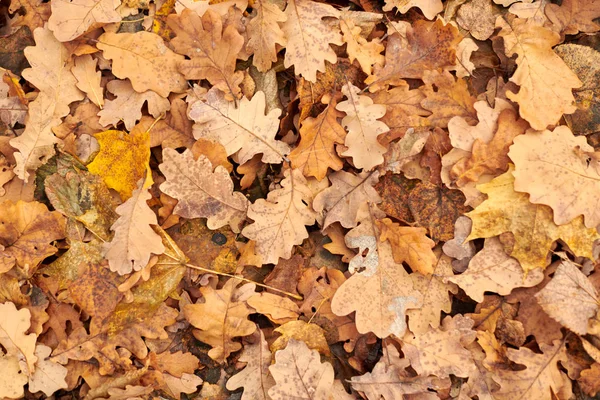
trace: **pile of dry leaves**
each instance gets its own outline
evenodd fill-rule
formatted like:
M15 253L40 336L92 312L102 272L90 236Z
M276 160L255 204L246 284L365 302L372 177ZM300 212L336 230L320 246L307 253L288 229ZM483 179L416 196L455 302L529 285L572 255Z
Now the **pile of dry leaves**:
M359 399L562 400L594 396L600 389L600 273L597 266L600 213L600 150L600 35L600 0L337 0L333 2L306 0L3 0L0 4L0 75L0 398L113 399Z

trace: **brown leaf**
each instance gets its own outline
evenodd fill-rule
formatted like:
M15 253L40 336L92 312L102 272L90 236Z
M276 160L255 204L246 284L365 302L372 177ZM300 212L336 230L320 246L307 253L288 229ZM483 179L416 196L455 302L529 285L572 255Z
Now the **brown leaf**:
M398 12L403 14L408 12L410 8L414 7L418 7L422 12L427 19L434 19L437 14L443 10L443 3L439 0L386 0L383 9L385 11L391 11L395 6Z
M247 299L247 304L255 309L258 313L267 316L273 323L281 324L298 319L299 313L299 308L293 301L288 298L266 292L257 293Z
M304 343L311 349L317 350L322 354L329 356L330 354L330 350L325 337L323 329L319 325L312 323L308 323L301 320L288 322L275 329L274 332L282 334L272 344L270 347L272 352L276 352L283 349L288 345L290 341L295 340L301 341Z
M285 46L287 40L284 33L281 28L280 23L284 23L287 19L286 15L282 12L277 4L272 3L267 0L257 0L253 5L253 9L256 10L256 16L249 21L247 25L248 35L250 38L245 46L254 53L253 60L253 64L260 72L265 72L271 68L272 63L277 61L277 55L278 45Z
M461 6L457 13L457 23L464 29L468 30L475 39L482 41L486 40L494 33L496 16L490 0L474 0Z
M421 20L414 23L412 27L407 33L408 46L403 45L403 40L398 33L389 37L386 49L386 60L384 68L376 68L374 76L367 78L366 83L370 84L369 89L373 92L384 88L388 85L396 85L401 84L403 78L413 78L420 79L424 77L425 71L432 70L439 70L455 64L456 48L461 39L457 28L450 24L445 24L441 19L434 22Z
M117 0L76 0L72 1L62 0L58 0L51 3L51 9L52 13L48 21L48 26L58 40L62 42L68 42L84 34L88 31L102 26L108 23L121 22L121 15L115 10L121 3Z
M239 231L239 225L245 218L248 205L246 198L240 193L233 191L233 183L227 171L221 166L217 166L214 170L210 161L202 155L195 161L189 149L182 154L170 148L164 148L163 153L163 163L158 167L168 180L160 185L160 189L165 193L179 200L173 212L186 218L208 218L207 224L210 229L216 229L228 224L235 231Z
M573 35L580 32L591 33L596 32L600 30L600 25L596 24L593 20L600 17L600 3L596 0L589 0L585 1L577 0L564 0L561 5L555 4L548 4L544 10L548 18L553 24L553 29L559 32L563 35Z
M244 45L244 40L233 25L224 26L220 15L210 9L201 17L190 9L186 9L179 15L170 15L167 19L167 24L177 36L170 42L177 53L188 56L191 60L178 60L178 68L186 79L206 79L217 89L224 93L226 99L230 101L241 96L241 90L239 86L243 79L243 73L235 71L235 64L237 55ZM229 51L218 51L217 49L227 47Z
M156 121L147 117L143 117L139 124L148 124L153 127L150 130L150 147L155 147L159 145L165 148L178 148L183 147L190 148L194 143L194 138L192 132L192 123L187 116L187 105L182 99L174 99L171 103L171 108L164 119Z

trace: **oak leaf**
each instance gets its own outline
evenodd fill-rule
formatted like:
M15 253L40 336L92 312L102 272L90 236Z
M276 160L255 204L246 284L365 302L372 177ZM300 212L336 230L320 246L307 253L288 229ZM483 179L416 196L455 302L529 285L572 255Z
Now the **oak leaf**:
M343 166L343 162L335 151L335 144L343 144L346 137L346 132L338 120L345 115L336 109L337 102L334 96L330 97L326 108L316 118L308 117L302 121L300 129L300 142L297 147L292 150L288 156L292 164L293 168L302 170L305 177L313 176L319 180L323 180L327 174L329 168L335 171L339 171Z
M242 395L241 400L269 400L268 390L276 384L273 378L269 373L269 367L271 364L271 354L263 332L259 330L258 338L256 343L246 344L242 353L237 361L247 363L244 369L227 380L226 387L228 390L233 391L242 387L244 388Z
M277 4L268 0L257 0L253 5L257 15L248 22L247 27L249 38L246 47L254 53L253 60L253 64L260 72L265 72L271 68L272 63L277 62L277 45L285 46L287 40L284 33L279 25L287 20L286 15L282 12Z
M425 236L426 232L425 228L409 227L403 227L387 218L377 222L378 227L381 231L380 238L382 242L386 240L390 242L394 261L399 264L406 262L413 271L417 271L425 275L431 274L436 263L437 259L432 250L435 244L432 240Z
M515 287L531 287L536 285L542 281L544 276L540 268L529 271L526 276L520 263L516 259L511 257L506 254L502 245L498 239L492 238L485 241L484 248L472 258L466 271L458 275L445 279L456 284L462 288L468 296L479 303L483 302L484 292L493 292L503 295L508 295Z
M314 224L315 218L315 212L306 204L311 204L313 195L307 184L306 180L298 170L285 170L285 177L281 182L281 188L269 192L267 199L259 199L249 206L247 216L256 221L242 229L242 234L249 239L256 241L256 254L262 257L264 263L277 263L280 257L286 259L291 258L293 246L300 244L309 236L305 226Z
M0 343L6 353L3 354L5 360L11 357L24 365L19 368L26 368L23 372L31 374L35 373L35 365L40 360L35 354L37 335L32 333L26 334L31 324L31 313L27 308L18 310L13 302L0 303L0 314L3 318L0 318Z
M228 102L223 94L215 90L210 90L206 96L205 101L194 102L189 108L189 117L196 122L193 127L194 137L198 139L202 138L212 140L222 144L226 150L228 156L238 152L240 165L251 159L255 154L262 153L262 161L266 163L281 163L285 154L289 153L289 146L283 142L275 140L279 122L278 117L282 111L276 108L265 115L265 96L263 92L256 92L251 100L242 97L237 106L234 102Z
M71 41L93 29L98 28L108 23L121 22L121 15L115 10L121 4L119 0L56 0L51 3L51 15L48 21L48 28L53 31L55 37L61 42L66 42Z
M314 323L308 323L302 320L286 322L274 330L274 331L281 334L271 345L271 351L276 352L285 348L291 340L296 340L302 342L311 349L317 350L320 353L329 356L330 354L330 350L325 335L325 331L318 325Z
M491 2L488 0L474 0L461 6L458 11L456 21L462 28L468 30L473 37L478 40L483 41L487 40L493 34L495 27L495 23L496 17Z
M123 131L109 130L95 135L100 145L100 151L88 166L89 172L100 176L109 188L117 190L123 200L128 199L136 188L139 180L145 177L146 181L145 186L151 182L151 173L149 165L150 152L148 132L133 132L129 134Z
M470 318L458 315L454 317L447 316L442 322L442 326L434 330L430 329L427 333L414 336L408 333L402 340L402 351L410 361L412 366L419 375L434 375L440 378L447 378L450 374L460 377L469 377L476 368L471 352L466 348L476 339L476 332L472 330L473 322Z
M296 74L311 82L317 82L317 71L325 72L325 61L335 64L337 60L336 54L330 46L330 44L341 46L343 42L339 29L326 23L322 18L339 18L340 12L328 4L320 3L310 0L289 0L285 12L287 19L282 25L282 29L287 39L284 63L285 69L293 66Z
M341 154L347 157L352 157L354 165L367 171L371 170L375 167L383 162L383 155L387 149L378 141L378 137L389 129L385 123L379 120L386 112L384 105L374 104L372 99L365 95L360 95L360 89L349 83L342 88L342 93L346 96L347 100L339 103L336 107L337 110L342 111L346 113L342 120L342 124L348 133L345 139L345 145L349 148Z
M444 128L448 127L449 121L453 118L458 116L462 117L468 122L473 122L476 120L474 106L475 100L469 92L466 81L460 78L456 79L447 71L440 73L436 71L425 71L422 78L425 84L421 89L425 97L421 102L421 106L432 113L427 118L430 125L434 127Z
M406 332L406 309L421 307L422 301L422 295L414 289L412 280L402 265L395 262L392 252L392 245L388 242L379 240L378 226L367 220L349 232L346 236L347 246L353 248L358 247L359 253L350 262L349 270L354 273L336 292L331 303L331 308L334 314L341 316L356 312L355 318L357 330L361 333L373 332L377 336L382 338L393 334L400 337ZM368 253L363 258L363 253L368 249Z
M187 89L187 81L178 71L178 66L184 57L175 53L168 48L161 37L153 33L143 31L134 33L119 33L107 32L98 38L97 48L103 51L103 56L112 61L112 71L115 76L122 79L129 78L135 91L142 93L148 90L152 90L161 96L166 97L172 92L180 93Z
M97 59L93 59L91 55L87 54L77 57L75 60L74 65L71 69L71 71L77 80L77 87L86 94L91 101L99 107L102 108L104 104L103 89L100 84L101 80L101 71L96 71Z
M170 15L166 22L176 36L171 43L177 53L187 56L191 59L178 61L179 71L188 79L206 79L217 89L224 93L227 100L231 101L241 96L241 90L239 86L243 79L243 74L239 71L235 71L236 59L244 44L244 39L233 25L224 26L221 16L210 9L201 17L192 10L186 9L179 15ZM220 51L221 48L227 48L229 51Z
M217 166L214 170L210 161L202 155L195 161L190 150L186 150L183 154L167 147L163 152L163 162L159 167L167 181L161 184L160 188L162 192L179 200L173 212L186 218L207 218L207 226L211 229L216 229L229 224L234 231L239 231L239 225L245 219L249 201L240 193L233 190L233 183L227 170L221 166Z
M49 29L45 27L34 30L36 46L26 48L24 52L32 68L25 69L22 73L23 77L51 99L50 104L54 109L49 113L55 117L61 118L70 113L69 104L84 98L83 94L76 86L77 80L71 71L72 63L70 59L70 53L66 46L57 40ZM33 110L30 110L30 118L33 118Z
M3 211L0 215L0 243L3 247L0 260L0 274L9 271L15 264L28 274L32 273L45 258L56 253L58 249L49 243L64 237L65 223L64 217L55 211L50 212L44 204L36 202L25 202L21 200L15 203L11 201L5 201L1 205Z
M43 27L51 15L51 5L40 0L11 0L10 6L8 9L9 13L17 15L10 21L16 26L28 26L32 32L39 27ZM20 15L16 12L22 8L25 12L24 15Z
M19 96L12 95L9 85L2 81L0 81L0 120L12 128L17 123L23 123L26 116L28 107Z
M115 233L111 242L105 244L103 251L104 256L108 261L111 271L124 275L139 270L148 264L151 254L161 255L165 249L159 235L154 232L150 225L158 225L157 217L146 202L152 197L147 188L143 187L143 178L128 200L115 209L120 218L110 227Z
M580 87L582 83L577 76L551 48L560 42L559 35L544 27L528 24L526 20L516 19L510 24L502 17L497 17L496 26L501 28L499 36L503 38L505 51L507 56L517 55L517 69L510 80L520 86L518 94L508 91L506 96L519 104L520 115L531 124L534 129L543 130L549 125L556 124L563 114L571 114L576 110L572 89Z
M507 356L512 361L526 366L525 370L515 371L498 369L496 373L497 381L501 386L500 390L494 393L495 398L505 400L518 398L525 400L549 400L553 397L553 393L558 393L565 383L565 376L558 366L558 361L567 362L567 355L564 342L554 341L553 345L540 344L541 355L525 347L518 349L507 348Z
M141 93L134 90L129 80L112 80L107 85L107 89L117 97L112 100L107 100L103 109L98 114L99 118L99 123L103 126L112 125L116 127L123 120L126 130L132 130L138 120L142 119L142 108L147 102L148 111L153 117L157 118L169 110L170 106L168 99L163 98L152 90L148 90Z
M427 19L434 19L436 15L443 11L443 3L439 0L386 0L383 9L385 11L391 11L395 6L399 12L403 14L407 13L410 8L415 7L419 8Z
M555 4L547 4L544 10L545 14L553 25L553 30L556 30L563 35L573 35L580 32L589 33L600 31L600 25L592 21L600 16L600 2L596 0L589 0L585 1L579 0L564 0L561 5Z
M344 171L339 171L329 175L331 186L316 195L312 205L314 210L319 213L324 213L325 217L322 224L323 229L325 229L335 222L339 222L344 228L351 228L355 227L368 211L368 203L375 204L381 202L381 199L373 187L378 181L378 172L363 172L357 175Z
M350 62L358 61L362 69L366 74L371 75L374 64L383 65L385 61L385 57L381 53L385 48L378 37L368 42L367 38L373 29L376 23L382 19L381 15L374 13L351 11L344 10L340 16L340 26L344 41L347 45L346 50L348 54Z
M536 300L545 312L551 317L572 331L580 335L584 335L588 333L588 320L597 314L599 307L599 301L597 292L591 281L569 260L565 260L560 263L551 281L541 290L535 296Z
M552 210L547 206L530 203L531 198L524 193L517 192L513 184L515 180L511 169L488 183L477 186L479 190L488 195L488 199L482 203L472 211L466 214L473 222L471 233L467 240L483 237L487 238L499 235L505 232L513 232L515 241L513 248L510 255L518 260L525 272L530 271L536 268L545 268L548 263L548 255L554 242L559 239L563 240L575 254L587 257L592 257L591 242L600 237L595 229L586 229L583 223L583 218L579 217L565 225L556 225L552 218ZM537 151L535 147L528 147L528 154ZM552 136L552 140L556 142L556 136ZM559 158L552 158L553 162Z
M181 147L192 148L195 142L192 131L193 122L187 117L187 105L182 99L174 99L171 103L171 107L165 118L157 121L144 115L139 123L149 127L144 130L152 126L150 130L150 147L155 147L159 145L165 148L177 148Z
M334 379L334 371L332 366L327 362L321 364L319 353L315 350L309 349L304 342L298 341L291 338L286 348L275 353L275 363L268 368L277 384L267 391L272 400L281 400L293 398L298 399L327 399Z
M41 391L47 396L49 397L58 390L67 388L67 383L65 379L67 375L67 368L55 362L48 359L52 350L50 347L42 344L36 344L35 355L38 359L35 370L29 377L29 381L28 390L33 393Z
M225 363L228 356L243 347L240 343L233 341L235 337L251 335L256 329L256 325L246 318L251 312L244 302L238 300L238 293L242 289L237 287L240 281L234 278L230 278L221 289L216 290L209 286L199 288L206 302L186 305L183 310L186 318L194 327L199 328L193 332L196 338L212 347L208 354L212 359L220 363Z
M298 319L299 315L299 307L289 298L265 292L255 294L247 299L247 304L256 310L260 314L264 315L275 323L280 324Z
M584 215L585 227L594 228L600 224L600 208L596 207L597 199L596 194L600 187L600 159L583 136L575 137L567 126L559 126L552 131L530 132L515 138L508 155L515 164L515 190L528 193L530 202L538 204L545 204L551 207L554 212L554 221L558 226L569 223L580 215Z
M462 39L457 28L450 24L445 24L441 18L433 22L421 20L414 23L408 31L404 40L397 32L389 37L386 49L386 59L384 67L376 68L374 75L365 81L369 86L369 90L373 92L384 88L388 85L397 85L402 83L404 78L422 79L426 70L440 70L454 65L456 57L456 47ZM406 39L408 45L403 44Z

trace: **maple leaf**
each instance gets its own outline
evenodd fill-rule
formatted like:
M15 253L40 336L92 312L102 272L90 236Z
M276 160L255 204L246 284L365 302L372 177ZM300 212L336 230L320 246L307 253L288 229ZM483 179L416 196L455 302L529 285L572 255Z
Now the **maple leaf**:
M248 201L242 194L233 190L233 183L224 167L218 165L214 170L210 161L202 155L195 160L190 150L186 150L182 155L172 149L163 149L163 162L159 167L167 181L161 184L160 189L165 193L179 200L173 212L186 218L196 218L200 217L207 218L207 226L211 229L216 229L229 224L234 231L239 231L239 225L245 219L248 206Z
M536 268L544 268L548 263L548 254L554 241L560 239L567 243L572 251L591 258L591 242L600 237L595 229L586 229L583 223L583 218L579 217L565 225L556 225L552 218L552 211L548 206L532 204L526 193L516 192L514 173L511 168L508 172L483 185L479 185L478 189L490 197L467 215L473 222L472 230L467 240L482 237L488 238L507 232L513 232L515 240L514 246L510 254L518 260L525 271L530 271ZM532 152L533 147L528 147L528 153ZM556 142L556 136L552 136L552 140Z
M567 328L580 335L585 335L588 331L588 320L597 315L599 302L597 292L592 283L572 262L567 260L560 263L551 281L541 290L535 296L538 303L547 314Z
M53 31L55 37L61 42L67 42L73 40L91 30L100 27L106 23L121 22L121 15L115 10L121 3L117 0L57 0L50 3L52 13L48 21L48 28Z
M383 9L385 11L391 11L395 6L400 13L406 13L410 8L414 7L418 7L423 13L427 19L432 19L443 10L443 6L441 0L386 0Z
M558 225L566 224L583 214L586 227L593 228L600 224L600 210L596 205L595 194L599 184L600 171L598 167L599 159L593 148L588 144L584 137L575 137L567 126L559 126L552 131L530 132L515 138L508 155L515 164L515 190L528 193L530 203L545 204L553 208L554 222Z
M184 313L187 320L199 330L194 330L194 336L199 340L213 347L208 353L211 358L220 363L224 363L230 354L242 348L241 344L232 340L234 337L251 335L256 329L256 325L246 318L251 312L244 302L238 299L238 294L243 292L238 286L239 280L231 277L221 289L216 290L209 286L200 288L200 291L205 299L205 303L190 304L184 307Z
M158 225L157 217L146 203L152 196L143 185L143 179L138 183L138 187L133 191L131 197L124 203L117 207L116 212L120 216L111 227L115 234L111 242L107 243L104 248L104 257L108 260L111 271L117 272L121 275L130 274L132 270L137 271L146 266L152 253L159 255L164 252L165 248L159 235L154 232L150 225Z
M500 390L494 393L496 399L510 399L519 398L525 400L533 400L552 399L552 393L558 393L565 383L564 374L557 366L559 361L566 362L567 356L564 343L556 340L552 345L540 344L541 355L525 347L518 349L507 349L507 356L512 361L526 366L525 370L515 371L498 369L496 373L497 379L501 386Z
M281 182L281 188L269 192L267 199L259 199L248 208L248 217L256 221L242 229L242 234L249 239L256 241L256 254L262 257L264 263L277 263L280 257L286 259L290 258L293 246L300 244L309 236L305 226L314 224L315 218L315 212L306 205L310 204L313 196L303 175L297 170L285 170L285 177Z
M260 72L265 72L271 68L272 63L277 61L277 45L285 46L287 41L284 33L279 25L287 20L286 15L280 10L279 6L266 0L257 0L253 5L253 9L256 10L256 15L248 22L247 27L249 39L245 46L254 53L253 60L253 64Z
M285 12L287 19L282 25L282 30L287 38L286 51L284 62L285 69L293 66L296 74L311 82L317 82L317 71L325 72L325 61L332 63L337 62L337 57L330 44L341 46L343 42L339 29L326 23L323 18L339 18L340 13L330 5L309 0L289 0Z
M439 18L436 22L422 21L417 21L407 32L408 47L403 42L403 38L397 33L390 36L386 49L386 62L383 68L375 68L375 73L365 81L369 86L369 91L374 92L384 88L388 85L394 85L402 84L402 78L422 78L426 70L437 70L455 65L456 47L461 39L458 29L450 24L446 24Z
M336 315L343 316L356 311L356 328L361 333L372 332L379 337L386 337L391 334L402 336L406 329L406 309L420 307L422 302L422 295L414 289L412 281L402 265L395 262L392 252L392 245L388 242L379 240L379 233L376 225L367 220L349 232L346 236L346 244L352 248L359 247L359 253L350 262L349 270L354 273L336 292L332 300L331 309ZM365 257L361 256L367 248L368 252Z
M327 393L331 390L334 378L334 371L332 366L327 362L321 363L318 351L309 349L304 342L290 339L286 348L275 353L275 363L269 369L276 383L268 392L269 396L274 400L280 400L292 398L303 399L324 399L328 397Z
M227 100L232 100L241 96L240 84L243 78L243 73L235 71L236 58L244 44L244 39L232 24L223 28L223 23L220 15L210 9L201 17L193 11L186 9L179 15L170 15L167 20L168 26L172 29L176 36L171 43L176 52L190 57L190 60L181 60L178 64L179 71L183 73L186 79L206 79L217 89L223 92ZM219 51L215 49L227 47L229 51Z
M243 352L237 361L247 363L244 369L240 372L234 375L227 381L226 387L230 392L242 387L244 388L242 395L241 400L269 400L268 393L269 389L275 385L275 381L269 373L269 367L271 364L271 355L263 332L259 330L259 334L256 343L245 345Z
M521 265L516 259L509 256L505 253L502 245L498 239L493 238L485 241L484 249L475 255L469 263L468 269L459 275L447 278L447 280L456 284L462 288L467 295L479 303L483 302L484 292L493 292L503 295L508 295L515 287L531 287L536 285L542 281L544 276L540 269L536 269L529 271L525 276Z
M319 213L324 213L325 217L322 224L323 229L325 229L335 222L339 222L343 227L348 228L355 227L368 211L368 203L376 204L382 201L373 187L378 181L378 172L363 172L357 175L344 171L340 171L330 175L331 186L316 195L312 205L314 210Z
M7 272L15 265L22 269L26 275L32 274L40 263L47 257L57 252L57 248L49 243L64 237L65 223L64 217L55 211L50 212L44 204L36 202L25 202L21 200L15 203L8 201L1 203L3 212L0 216L0 243L3 247L0 260L0 273Z
M541 26L528 24L522 19L516 19L510 24L505 21L503 17L497 17L496 26L502 28L499 34L504 40L504 45L507 56L517 55L517 69L510 80L520 86L518 94L508 91L506 96L520 105L519 111L522 117L529 122L534 129L543 130L549 125L555 124L564 114L572 114L575 110L572 88L579 88L582 84L575 74L569 69L561 58L553 52L552 47L559 43L559 35Z
M564 35L573 35L580 32L591 33L596 32L600 30L600 26L592 20L600 18L600 2L596 0L580 1L582 0L564 0L560 6L557 4L547 4L544 10L548 18L553 24L553 29L558 31Z
M337 120L345 115L336 109L337 101L335 97L331 96L326 108L315 118L309 117L303 120L299 131L301 139L297 147L292 150L289 155L290 160L294 169L302 170L305 177L313 176L319 181L324 179L327 174L329 168L335 171L339 171L343 166L343 162L337 154L335 150L335 144L343 144L347 133Z
M346 116L342 120L342 124L348 132L348 134L345 139L345 145L349 148L342 155L348 157L352 157L354 165L367 171L372 169L383 162L383 155L387 149L376 139L383 133L389 130L386 124L378 119L384 116L386 110L384 106L373 103L372 99L364 95L359 95L360 91L357 87L350 83L342 88L342 93L346 96L347 100L339 103L336 107L337 110L345 112Z
M98 114L99 118L99 123L103 126L112 125L116 127L120 121L124 122L125 128L131 131L134 127L136 122L142 118L142 108L145 102L148 106L148 112L157 119L171 107L169 101L151 90L140 93L134 90L129 80L112 80L106 85L107 89L117 97L113 100L107 100L103 109Z
M178 71L178 66L184 57L175 53L167 47L161 37L153 33L143 31L134 33L119 33L107 32L98 38L97 48L102 50L104 58L112 60L112 73L120 79L129 78L135 91L142 93L148 90L152 90L161 96L166 97L172 92L180 93L186 90L187 86L186 80Z
M129 134L123 131L110 130L94 135L100 145L100 151L88 166L89 172L100 176L109 188L117 190L123 200L130 198L132 193L136 188L138 181L145 177L147 181L144 186L151 182L151 173L149 165L150 152L148 132L133 132Z
M264 92L256 92L250 101L245 97L240 100L238 105L232 102L228 102L223 94L215 90L210 90L206 96L206 101L196 101L190 107L188 116L196 122L193 127L194 137L198 139L202 138L212 140L222 144L225 148L228 156L237 152L240 164L250 161L255 154L262 153L262 161L266 163L280 163L285 155L289 152L289 145L274 139L278 126L281 110L275 108L265 115L265 97Z

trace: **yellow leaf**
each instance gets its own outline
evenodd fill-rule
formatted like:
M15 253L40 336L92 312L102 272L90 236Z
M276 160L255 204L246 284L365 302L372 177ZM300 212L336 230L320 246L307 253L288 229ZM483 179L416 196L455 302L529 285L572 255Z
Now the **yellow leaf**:
M147 188L152 184L151 171L149 166L150 150L149 132L137 132L129 134L123 131L109 130L95 135L100 145L100 151L88 168L91 173L101 176L108 187L116 190L121 196L122 201L129 199L139 180L146 177L143 187Z

